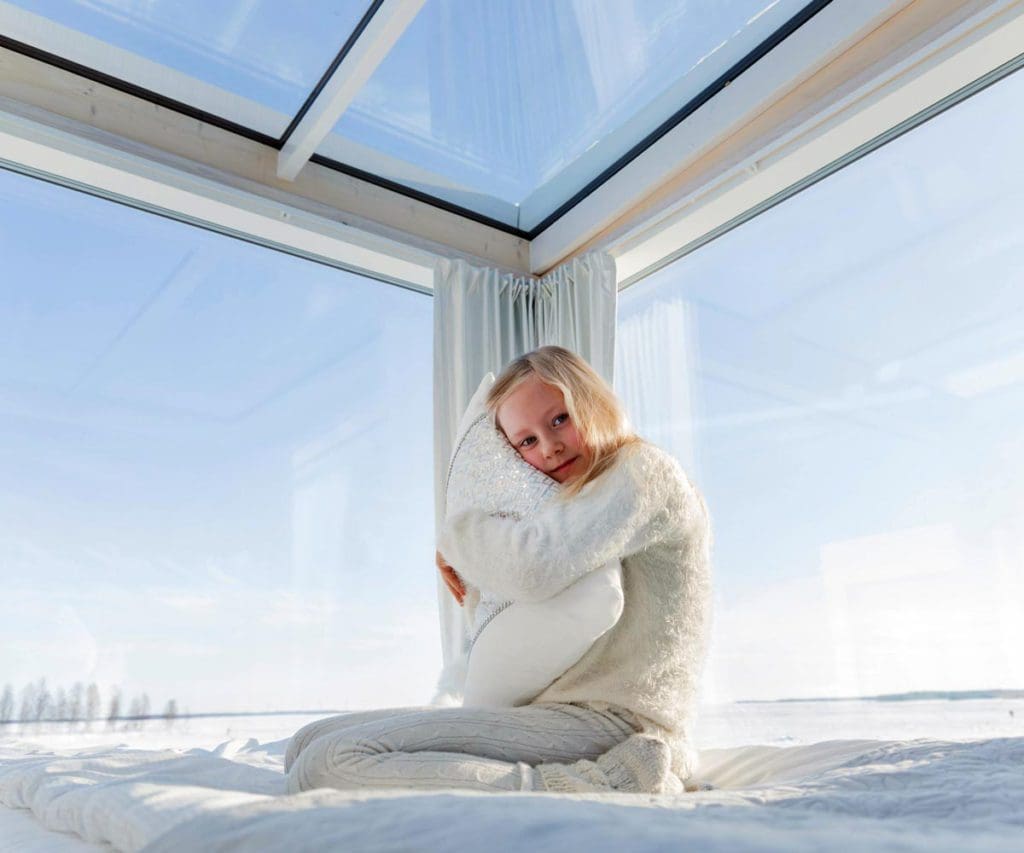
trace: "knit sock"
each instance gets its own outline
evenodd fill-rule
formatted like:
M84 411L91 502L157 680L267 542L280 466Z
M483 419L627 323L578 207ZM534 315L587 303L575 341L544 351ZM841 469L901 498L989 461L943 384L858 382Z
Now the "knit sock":
M671 753L667 744L653 735L638 732L593 761L585 759L569 764L551 762L537 765L533 769L530 789L559 792L604 792L615 791L645 793L680 793L683 789L682 783L671 770Z

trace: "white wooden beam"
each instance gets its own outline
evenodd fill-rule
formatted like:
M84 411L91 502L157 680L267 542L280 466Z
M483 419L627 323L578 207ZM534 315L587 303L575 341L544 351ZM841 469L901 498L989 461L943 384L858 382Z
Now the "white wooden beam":
M51 138L55 146L48 167L26 162L27 166L65 177L64 145L79 140L94 145L95 152L107 147L113 164L125 153L154 165L153 178L174 185L191 177L203 177L227 190L262 199L287 211L302 211L364 233L372 245L391 246L400 258L407 250L420 257L462 257L476 264L522 273L527 272L528 242L516 236L318 164L309 163L295 181L287 182L276 177L277 149L148 102L30 57L0 47L0 112L65 133ZM12 149L0 144L0 156L17 163ZM130 197L133 186L129 180L118 191ZM173 215L171 197L164 204Z
M291 134L279 154L277 172L278 176L286 180L294 179L388 53L418 13L426 0L384 0Z
M250 192L131 153L13 114L0 98L0 165L46 177L207 227L248 238L285 251L428 292L432 291L432 273L435 255L303 210L273 201Z
M826 7L752 67L637 157L534 239L531 244L531 271L539 275L579 251L587 243L680 171L698 161L827 64L910 4L913 0L841 0Z
M759 147L720 170L680 184L678 188L644 211L631 227L620 228L602 247L616 255L619 287L631 283L684 253L772 197L793 186L1015 58L1024 50L1024 0L978 0L962 5L909 42L904 41L870 69L871 73L854 76L831 90L834 96L829 103L809 101L815 106ZM940 6L936 0L922 0L915 10L928 16Z

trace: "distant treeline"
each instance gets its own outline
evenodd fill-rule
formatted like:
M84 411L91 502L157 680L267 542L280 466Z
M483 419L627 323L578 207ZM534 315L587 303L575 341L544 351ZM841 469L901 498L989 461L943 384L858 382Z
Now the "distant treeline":
M915 691L903 693L866 696L789 698L769 700L739 700L737 704L756 703L828 702L857 701L898 702L911 701L944 700L954 701L961 700L996 699L1024 699L1024 690L1007 689L989 690L931 691Z
M105 722L107 728L113 728L119 722L123 723L122 729L141 728L146 720L163 719L169 726L181 715L176 699L169 699L161 713L152 713L149 696L145 693L136 694L128 702L119 686L111 688L110 695L104 700L97 685L93 682L87 686L78 681L69 688L61 686L51 690L45 678L24 685L20 694L20 700L16 700L15 691L11 684L6 684L0 697L0 725L49 722L54 723L66 723L71 727L84 723L87 728L98 722Z

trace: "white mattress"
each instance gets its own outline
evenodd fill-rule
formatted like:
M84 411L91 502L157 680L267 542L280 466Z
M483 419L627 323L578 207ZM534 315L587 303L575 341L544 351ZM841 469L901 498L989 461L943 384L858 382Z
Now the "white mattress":
M327 848L364 851L488 849L537 853L579 848L594 851L693 849L719 850L888 849L911 850L1024 850L1024 736L960 741L920 740L902 741L845 740L786 747L752 746L703 751L702 773L717 789L675 796L382 791L345 792L324 790L284 796L282 765L285 742L229 741L214 749L149 750L98 746L83 750L51 750L16 741L0 747L0 820L0 851L73 851L102 849L159 851L254 850L320 851Z

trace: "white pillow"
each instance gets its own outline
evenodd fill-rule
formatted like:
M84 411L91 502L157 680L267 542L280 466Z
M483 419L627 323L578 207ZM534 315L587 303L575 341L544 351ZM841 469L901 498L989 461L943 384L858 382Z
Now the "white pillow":
M516 602L499 612L480 633L470 651L463 694L463 706L468 707L512 707L527 704L580 659L599 637L615 625L622 613L624 602L620 562L612 561L591 571L556 595L542 602Z
M446 668L449 689L458 690L452 682L464 674L463 705L481 707L510 707L528 703L583 656L595 640L617 623L623 608L621 564L614 561L595 569L545 602L516 602L506 605L484 626L472 644L465 642L462 657ZM490 372L482 380L462 418L446 480L446 516L474 506L495 514L526 518L558 493L558 483L522 459L497 427L484 402L495 379ZM468 627L473 625L479 592L468 585L464 608Z
M486 409L486 397L495 380L493 373L487 373L481 382L461 420L446 479L445 500L446 518L470 508L482 509L493 514L513 515L520 518L533 513L539 505L556 494L560 484L524 460L509 443L495 423L494 416Z

